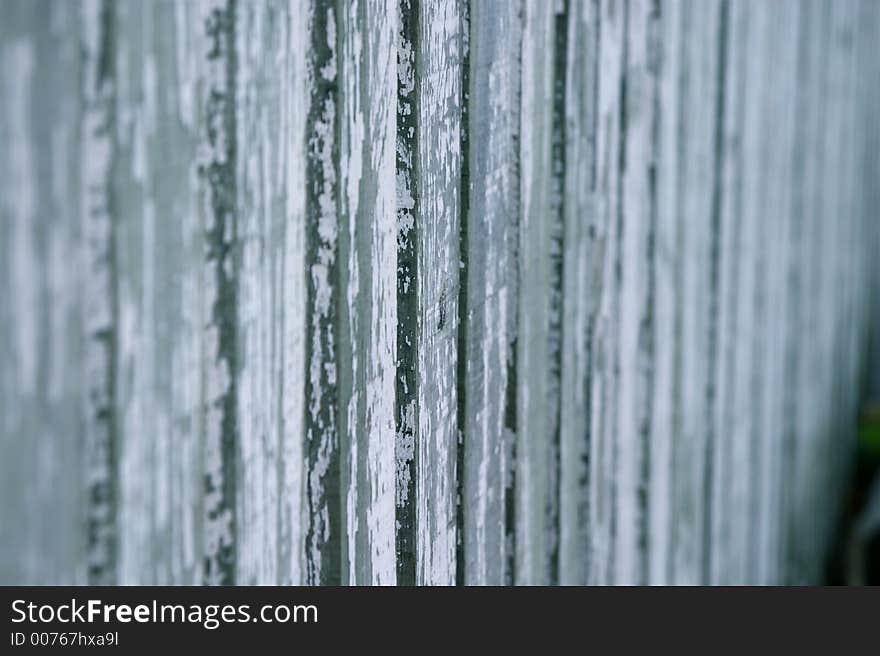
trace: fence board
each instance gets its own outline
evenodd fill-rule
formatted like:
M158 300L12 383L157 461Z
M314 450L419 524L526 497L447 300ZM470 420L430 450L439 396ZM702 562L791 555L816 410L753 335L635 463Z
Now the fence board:
M819 581L840 511L877 318L877 115L880 103L875 47L880 13L872 0L519 0L203 0L7 1L0 10L0 133L9 153L0 166L0 458L3 522L16 528L0 547L0 580L11 583L470 584L809 583Z

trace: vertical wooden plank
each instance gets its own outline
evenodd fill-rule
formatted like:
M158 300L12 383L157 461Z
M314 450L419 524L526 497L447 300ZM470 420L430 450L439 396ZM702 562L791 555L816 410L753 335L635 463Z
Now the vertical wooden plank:
M237 530L236 503L238 444L238 418L236 413L238 373L237 351L238 267L237 255L235 113L235 0L214 0L201 6L198 18L203 30L199 43L202 49L199 71L202 78L202 133L200 172L205 234L204 309L205 314L203 339L204 347L204 458L205 494L203 511L204 551L204 584L232 584L237 578L236 534Z
M238 559L237 580L245 584L265 584L277 581L278 553L278 487L277 468L280 409L272 391L278 378L277 365L280 361L277 337L277 315L283 242L280 238L285 217L278 209L277 195L281 190L275 176L282 171L276 150L280 143L269 138L269 130L277 126L281 86L272 76L281 57L279 28L284 22L280 4L260 3L241 3L236 6L235 54L236 70L235 109L237 245L239 262L237 325L237 399L239 455L237 501L238 532L236 536ZM270 68L263 66L268 61L276 63Z
M867 80L867 85L858 85L854 92L853 108L855 112L853 124L855 142L860 145L855 159L856 173L855 187L856 219L856 234L863 236L856 244L857 249L861 248L860 257L855 263L858 269L859 289L857 298L870 300L856 304L858 315L857 322L856 355L859 371L858 379L863 381L862 395L870 393L871 375L870 354L874 301L872 296L876 269L872 259L877 229L873 214L876 206L871 203L877 196L876 186L871 181L877 179L876 160L873 154L876 150L876 130L871 119L874 109L878 107L877 94L878 69L876 59L870 56L872 45L876 43L880 13L875 5L865 0L860 0L854 10L856 24L854 40L855 79ZM869 354L867 359L858 355L865 352Z
M787 282L791 308L787 330L786 369L783 447L783 502L779 519L783 542L782 560L785 566L785 582L802 583L823 576L814 561L820 560L826 541L811 509L825 506L827 501L811 493L813 442L820 433L816 429L818 414L815 409L824 403L812 390L813 373L809 370L813 359L816 305L808 292L812 279L811 272L822 265L811 261L816 230L817 205L814 191L820 184L815 147L816 135L822 133L819 73L822 67L823 49L821 5L818 1L801 4L799 16L796 106L791 160L792 172L790 217L786 239L791 246L792 255Z
M811 210L810 243L809 248L808 291L811 302L806 344L807 354L804 365L808 388L804 390L805 407L810 409L808 416L809 426L805 431L800 446L805 456L800 458L799 463L803 463L804 478L796 484L816 487L811 495L804 495L805 515L802 521L807 526L813 525L816 534L822 535L832 525L821 519L836 504L821 481L827 480L823 474L828 464L826 453L828 442L833 439L829 414L831 396L827 381L826 349L824 345L824 325L828 318L824 313L825 308L824 283L831 264L830 258L822 253L826 245L824 230L825 222L825 187L821 181L824 175L827 122L829 118L826 86L829 68L830 33L827 14L829 3L818 1L806 9L815 25L815 71L813 75L814 101L816 108L816 123L809 140L814 181L807 199ZM823 549L813 537L815 550Z
M740 474L746 476L748 483L742 503L741 516L746 518L745 545L748 555L746 559L746 580L760 582L759 563L761 558L758 538L760 505L764 495L765 478L759 474L762 424L766 411L764 380L762 370L765 360L766 342L764 317L766 313L765 290L765 258L762 248L766 242L762 235L764 223L761 218L762 204L760 184L762 179L761 169L747 164L763 160L761 122L762 105L769 85L762 67L757 65L754 55L746 57L745 77L747 86L743 124L743 148L744 170L742 176L742 205L744 268L742 275L744 306L740 308L743 318L742 327L746 332L742 338L749 341L747 371L740 378L740 412L750 408L748 423L744 428L745 436L738 439L743 449ZM764 52L765 40L766 7L756 7L747 14L744 47L747 52Z
M340 434L343 440L348 483L345 504L348 543L344 582L364 584L393 584L396 579L395 542L396 435L395 407L397 288L396 104L387 100L397 96L397 59L394 47L398 31L398 6L390 0L366 0L350 4L340 12L340 88L339 143L340 191L340 279L345 287L345 308L340 315Z
M705 534L707 519L707 465L711 460L712 439L709 433L709 377L715 355L710 343L710 324L715 321L711 280L713 231L713 190L715 174L715 149L720 2L692 4L682 14L682 63L679 114L678 164L680 171L677 182L681 267L679 271L679 310L681 322L678 389L679 417L675 432L673 464L673 582L697 584L703 581L709 554Z
M549 585L558 575L558 465L559 379L561 284L557 263L561 256L562 204L561 167L561 135L554 132L563 125L564 97L565 78L557 79L556 58L567 56L567 3L528 2L524 6L522 57L521 146L521 212L519 232L518 294L519 308L516 350L516 362L519 370L530 372L527 377L517 377L517 477L518 512L516 578L518 584Z
M82 142L82 159L88 163L83 173L80 196L85 256L84 289L85 371L88 383L85 390L86 478L88 501L88 579L91 584L110 584L116 580L117 536L116 516L117 476L116 444L117 422L113 381L116 363L114 350L118 331L117 318L111 184L114 121L113 104L113 18L109 3L95 1L83 5L84 72Z
M341 580L339 556L342 546L341 500L339 488L341 481L337 415L340 407L336 386L341 374L337 370L337 306L344 310L340 303L338 252L339 224L337 216L338 190L338 174L335 160L338 156L337 129L338 95L337 33L338 19L335 3L328 0L315 0L308 11L308 33L311 50L307 66L309 99L306 133L306 259L307 273L306 306L306 382L305 453L307 473L304 518L306 523L304 566L306 584L339 584Z
M7 2L0 27L0 135L6 151L0 168L0 296L4 300L0 314L0 448L4 535L0 552L0 580L7 584L74 584L86 582L85 500L80 464L82 456L82 323L80 262L83 224L79 218L80 177L79 154L81 109L79 101L81 67L79 7L42 2ZM97 512L91 517L97 543L107 534ZM100 483L96 477L94 491L107 491Z
M730 15L729 2L722 0L718 8L718 25L715 39L717 43L716 51L713 108L714 113L712 142L713 154L709 227L708 316L706 406L707 435L703 463L702 493L703 497L701 582L705 584L711 582L719 558L720 544L715 538L716 518L714 514L716 482L721 476L723 445L719 427L716 420L727 399L720 394L723 388L720 378L723 370L725 357L725 339L726 299L723 295L723 270L725 262L724 254L730 249L724 230L723 218L726 148L726 79L729 68L728 58L729 50Z
M789 210L791 175L791 143L794 118L792 101L795 90L798 16L796 4L770 7L764 24L760 27L772 65L764 66L768 92L762 108L762 160L764 168L760 182L761 244L760 282L763 286L765 352L763 357L764 407L761 441L760 469L756 473L762 481L762 498L760 508L758 537L760 550L758 579L763 582L775 583L781 580L779 513L781 501L781 480L785 455L781 450L784 427L784 405L785 335L789 309L786 282L789 252L786 225Z
M595 411L591 426L590 484L591 488L590 509L591 556L589 582L597 584L609 584L613 582L616 523L615 508L617 463L617 367L616 363L618 328L617 324L619 295L618 291L619 241L618 208L620 197L621 133L621 88L626 16L625 3L606 1L600 3L599 73L597 97L597 215L597 229L602 253L601 294L598 300L595 331L593 387L590 405Z
M872 119L873 113L880 104L880 85L875 83L880 77L880 69L876 59L867 54L880 37L880 11L875 4L867 0L861 2L860 29L860 77L870 83L862 85L859 105L861 109L860 127L863 131L863 180L861 194L863 224L868 235L862 246L868 251L865 255L865 269L866 282L869 286L870 304L868 323L869 360L867 366L868 396L873 400L880 399L880 268L874 264L872 255L880 245L880 223L876 219L876 208L880 206L880 188L871 182L880 176L878 149L880 142L880 131Z
M876 219L877 207L880 207L880 187L870 182L880 177L880 131L872 117L876 108L880 107L880 92L877 84L862 85L863 94L861 103L863 114L862 125L867 137L863 142L865 149L863 174L865 181L862 191L864 221L867 226L868 236L864 245L870 251L866 258L866 273L871 290L871 316L869 320L869 342L870 348L867 377L869 398L875 401L880 399L880 267L875 265L873 255L880 247L880 223ZM863 53L871 48L880 36L880 12L872 2L863 2L861 24L864 31L862 35ZM863 54L860 59L865 80L880 80L880 67L875 59Z
M306 182L301 162L305 154L305 57L298 46L305 38L304 5L279 1L237 5L236 56L237 78L237 180L241 273L239 283L238 339L239 375L238 400L240 453L238 511L241 523L238 538L240 582L253 585L300 580L302 479L303 378L301 371L305 325L298 308L304 304L304 209L300 190Z
M568 46L566 68L566 162L564 184L564 249L562 343L563 358L561 362L559 583L570 585L586 585L589 559L589 465L592 441L592 417L596 410L592 405L593 345L595 329L597 300L600 295L602 251L597 228L597 213L596 91L599 72L597 52L600 35L599 6L597 0L581 0L570 4L568 18Z
M149 7L125 1L114 5L115 34L116 124L113 136L115 153L112 180L119 332L115 347L117 369L114 382L118 415L117 434L119 470L118 517L127 530L119 535L118 581L126 583L194 583L202 580L200 525L201 490L201 389L199 352L201 348L200 263L203 251L203 227L195 200L198 194L195 160L198 133L196 107L191 95L193 58L183 54L192 37L192 18L175 12L171 3Z
M807 255L810 267L803 273L808 309L801 331L804 336L805 356L802 361L805 387L801 391L806 423L797 445L798 450L793 485L797 487L804 512L799 521L800 525L813 534L807 540L791 538L794 548L824 550L820 543L831 537L825 531L831 526L820 519L837 503L823 483L828 463L826 451L829 440L833 438L830 424L831 390L828 383L825 339L826 309L825 284L831 264L831 255L821 253L828 246L824 228L826 224L825 193L830 190L823 183L826 149L826 132L830 118L826 86L829 70L829 41L828 16L829 2L818 1L804 6L805 28L812 32L813 48L811 74L812 102L815 108L814 126L807 141L810 166L805 170L813 179L805 199L808 211L805 218L809 221ZM803 494L808 485L815 488L811 494Z
M573 0L508 2L457 0L297 0L166 2L9 2L0 31L0 134L10 153L0 172L0 400L5 521L18 527L0 549L0 579L13 582L319 584L768 583L817 581L839 516L863 382L876 271L876 63L872 55L880 14L870 0L739 1Z
M710 520L706 493L711 487L713 437L710 430L711 400L710 373L715 367L714 330L717 321L713 277L716 179L719 72L719 45L722 34L722 2L703 3L674 3L662 11L663 66L660 83L661 118L659 128L658 210L656 242L656 361L652 429L658 436L651 455L653 487L651 506L652 543L659 546L651 562L652 580L673 583L697 583L704 579L709 557L707 531Z
M849 329L848 301L851 282L848 275L851 247L849 239L851 173L849 157L852 146L848 132L847 115L851 106L847 98L853 81L850 57L852 45L852 17L848 14L852 3L830 3L828 17L829 41L829 65L827 82L829 129L826 133L826 179L837 179L839 183L826 189L826 216L837 216L838 220L824 226L829 251L828 292L827 302L840 321L828 320L826 360L830 375L828 380L830 401L825 455L828 463L826 489L830 499L834 497L834 491L839 488L849 467L840 451L846 452L846 445L855 432L845 426L853 421L847 415L848 375L843 373L849 366L845 346ZM827 512L836 516L841 508L831 505Z
M283 229L284 249L282 268L282 363L280 388L282 420L280 443L281 500L279 506L279 584L304 585L307 581L305 563L305 539L308 523L305 516L307 475L305 451L306 379L308 317L302 310L307 307L308 273L306 258L308 219L307 190L308 142L309 77L308 60L299 46L310 39L310 0L298 0L288 6L283 41L285 45L281 74L289 82L282 94L280 125L284 148L281 154L285 188L282 209L286 216Z
M460 357L466 358L465 379L463 383L464 405L462 513L464 521L462 541L464 582L471 584L500 584L504 579L507 537L505 505L506 473L510 469L509 454L513 436L507 411L512 395L511 371L516 320L515 256L518 216L517 189L518 65L521 33L519 12L514 2L478 2L470 5L468 108L468 168L466 218L467 297L463 317L466 343Z
M828 33L825 14L827 4L818 0L803 5L801 38L808 48L801 63L803 78L798 85L808 107L799 110L803 127L797 142L802 153L793 155L796 167L801 167L802 185L801 195L793 207L793 216L803 213L802 244L804 251L800 276L803 306L799 329L802 353L799 357L798 382L799 389L795 441L795 467L790 482L791 490L788 555L796 577L802 575L807 560L824 551L828 536L819 517L832 507L833 503L817 480L822 479L818 474L824 467L823 447L828 438L827 413L830 398L823 384L821 327L823 319L822 281L829 258L822 256L823 186L821 182L826 110L824 79L827 68ZM797 203L802 203L802 211L798 209Z
M169 248L179 259L178 268L166 270L160 261L157 265L163 284L157 293L170 296L165 315L159 319L161 328L167 335L162 344L169 352L166 371L162 375L160 393L170 408L170 431L163 456L169 471L169 489L167 550L170 565L162 580L175 584L196 584L204 580L202 559L204 544L202 517L204 486L202 465L204 418L202 409L203 385L200 356L203 348L203 295L201 262L203 255L203 221L198 202L197 144L200 106L197 102L196 58L193 7L175 4L156 7L157 68L172 81L156 100L156 134L157 150L152 167L161 174L162 200L157 212L169 227L167 235L157 242L157 249Z
M825 224L827 247L835 249L829 275L829 304L833 304L837 321L833 321L829 333L829 356L831 409L825 455L827 459L829 476L826 489L830 499L840 499L834 491L840 489L851 472L850 454L856 432L857 366L852 348L853 334L856 322L852 314L854 286L851 254L856 250L853 231L854 215L855 145L852 131L854 104L852 100L857 86L855 61L856 3L831 3L828 24L830 28L828 94L830 131L826 133L826 179L835 179L839 182L828 190L826 217L837 216L839 220ZM839 500L829 508L827 515L832 527L843 509Z
M614 582L618 584L637 584L647 581L649 562L647 558L649 521L647 491L649 471L650 395L653 384L652 269L655 213L653 185L656 117L656 34L659 6L649 1L628 0L624 7L625 30L621 85L621 140L618 212L619 262L616 274L620 297L618 324L618 384L616 449L618 453L615 507L616 522Z
M119 525L126 527L118 536L118 580L123 583L158 582L154 552L158 549L156 508L158 467L161 456L158 447L168 429L168 417L157 398L157 371L165 361L157 344L157 274L157 215L155 197L155 172L151 166L156 125L158 74L153 46L154 28L152 12L134 3L117 3L110 8L114 33L112 77L117 84L114 111L116 122L111 136L114 152L112 183L115 259L114 264L119 328L114 350L117 373L113 381L118 416L116 437L119 478L116 509ZM164 265L171 270L177 263L171 257Z
M33 516L41 525L41 534L36 542L23 551L38 569L38 575L25 582L80 584L85 582L87 575L83 529L84 523L82 406L81 402L83 353L82 344L82 262L81 169L80 157L82 108L80 94L83 71L80 45L81 29L79 8L54 2L42 15L48 18L48 42L37 59L38 94L30 118L48 127L34 132L40 138L48 138L49 143L40 147L38 170L44 182L43 191L38 194L37 205L41 220L51 217L45 247L47 269L44 287L45 344L40 350L45 373L41 375L47 407L42 413L50 438L41 440L38 493L44 499ZM51 554L41 554L38 550L49 550Z
M746 217L742 214L743 194L743 171L746 165L743 144L744 107L751 97L745 69L748 56L748 8L742 3L727 3L722 112L716 129L720 129L717 243L717 364L714 378L715 402L711 419L715 437L711 524L706 528L710 531L712 555L708 570L708 582L715 584L741 584L748 580L745 575L749 513L744 498L751 482L748 467L749 423L748 400L752 325L750 273L753 269L747 237Z
M753 55L744 56L746 69L743 74L745 90L743 125L743 172L741 176L741 196L740 213L743 226L742 240L743 262L741 273L742 302L740 327L745 349L743 361L744 373L739 377L738 396L741 403L737 412L744 418L743 433L735 438L740 448L738 473L744 480L739 512L745 523L742 545L745 549L744 563L746 580L758 582L758 528L759 505L763 492L763 478L758 475L761 422L765 411L762 369L765 349L762 319L766 305L760 301L764 279L761 255L762 236L761 203L758 185L762 178L761 169L749 164L763 159L760 121L762 101L769 85ZM743 49L747 53L763 52L766 43L761 39L765 7L755 7L742 18L745 24Z
M459 242L461 195L462 89L461 85L464 54L462 6L459 0L445 0L441 2L418 2L418 14L412 17L419 21L418 42L412 44L417 143L416 168L418 199L416 234L418 254L417 287L418 299L418 442L416 516L416 583L430 585L452 585L456 577L457 447L457 381L458 288L461 256ZM402 73L398 84L405 84Z
M676 208L679 170L676 164L677 98L681 52L677 45L681 38L681 3L663 4L660 11L658 40L661 56L658 85L658 103L662 109L656 130L656 217L655 232L653 321L654 347L654 386L652 394L649 505L649 533L651 537L651 553L648 565L651 584L666 584L670 583L672 556L671 526L672 522L672 465L675 424L678 416L676 404L677 355L680 350L679 331L676 325L677 288L679 259L677 255L678 227Z

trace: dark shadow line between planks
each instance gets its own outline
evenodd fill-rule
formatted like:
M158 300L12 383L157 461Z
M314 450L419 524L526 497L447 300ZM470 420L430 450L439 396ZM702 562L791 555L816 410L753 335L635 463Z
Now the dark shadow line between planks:
M457 430L458 436L456 458L456 564L455 579L456 585L464 585L466 568L465 559L465 521L464 497L466 420L467 400L466 396L468 340L467 326L468 318L468 220L470 197L469 111L468 104L470 93L470 30L471 0L461 0L461 34L462 43L460 143L461 171L459 226L459 286L456 384L457 390Z
M399 0L400 28L397 52L397 122L396 175L398 187L397 290L397 344L395 397L396 443L395 537L397 585L416 586L417 556L417 507L419 455L419 423L418 388L419 382L418 355L420 343L419 326L419 235L420 231L418 173L419 144L418 140L419 116L419 64L418 51L420 43L419 17L419 0ZM401 205L401 199L412 202L411 208ZM407 457L407 445L412 442L412 453ZM412 81L412 87L408 87L407 73Z

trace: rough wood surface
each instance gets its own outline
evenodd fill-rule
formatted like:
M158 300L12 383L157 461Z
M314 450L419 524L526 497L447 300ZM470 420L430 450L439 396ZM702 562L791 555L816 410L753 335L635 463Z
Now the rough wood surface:
M856 417L864 390L877 388L880 109L880 9L874 0L155 0L5 0L0 12L0 292L0 520L0 583L214 584L667 584L810 583L820 581L849 473Z

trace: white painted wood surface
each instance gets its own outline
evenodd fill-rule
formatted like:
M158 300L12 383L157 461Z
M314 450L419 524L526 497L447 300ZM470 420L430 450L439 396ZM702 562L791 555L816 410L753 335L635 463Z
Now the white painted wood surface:
M284 584L581 584L808 583L820 581L845 490L857 413L877 332L878 150L880 7L872 0L198 0L6 0L0 11L0 255L0 519L0 581L5 583Z

